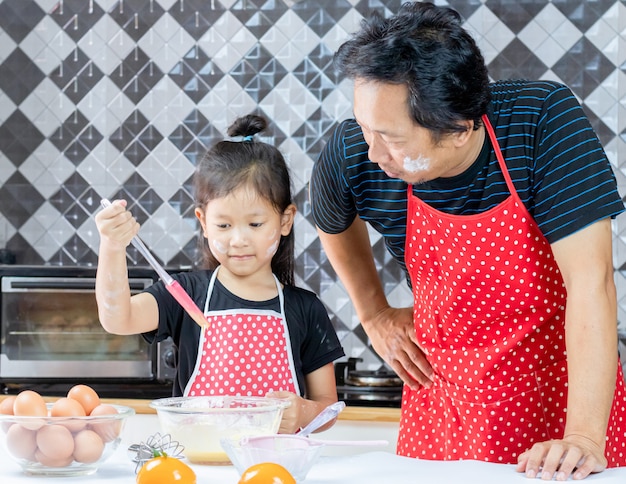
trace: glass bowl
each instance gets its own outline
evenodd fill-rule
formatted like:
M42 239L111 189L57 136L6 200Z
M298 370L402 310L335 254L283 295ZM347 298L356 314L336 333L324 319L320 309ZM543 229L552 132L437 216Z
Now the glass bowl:
M196 396L192 397L176 397L160 399L151 402L150 406L156 410L162 431L170 435L184 447L183 454L189 461L196 464L217 465L228 465L232 463L219 442L223 438L241 438L245 436L270 435L277 433L284 409L290 404L287 400L261 397L214 396Z
M296 435L286 434L277 434L277 435L254 437L245 437L238 439L226 438L221 440L222 446L240 475L252 465L265 462L270 462L282 465L291 473L297 482L304 481L309 471L318 459L326 444Z
M114 414L78 417L53 417L19 416L0 414L0 435L4 450L22 469L25 474L67 477L93 474L114 453L121 441L121 433L127 418L135 414L133 408L117 405L110 405L118 411ZM52 403L47 403L48 411L52 407Z

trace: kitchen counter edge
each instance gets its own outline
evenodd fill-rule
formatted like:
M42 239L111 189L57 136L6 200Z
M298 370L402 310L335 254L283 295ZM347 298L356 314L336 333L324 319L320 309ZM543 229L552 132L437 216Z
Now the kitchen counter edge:
M400 416L400 409L396 408L363 407L357 406L348 406L338 415L338 420L357 421L362 421L395 422L399 422ZM150 400L134 399L102 399L103 402L110 403L114 403L122 405L126 405L133 408L137 414L152 414L157 412L149 406Z
M400 409L396 408L348 406L338 415L338 420L347 421L389 422L399 422L400 418ZM149 406L151 400L137 399L119 399L103 398L100 400L105 403L124 405L128 406L134 409L137 414L156 414L155 410ZM45 401L54 402L59 397L44 397ZM1 402L7 396L0 396Z

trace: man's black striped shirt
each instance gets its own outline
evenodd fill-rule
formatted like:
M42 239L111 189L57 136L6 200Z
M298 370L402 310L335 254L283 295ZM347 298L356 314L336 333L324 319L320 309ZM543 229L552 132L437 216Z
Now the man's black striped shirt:
M493 126L511 177L521 199L551 244L598 220L616 216L624 210L612 170L600 143L576 98L566 86L551 81L499 81L491 85L492 99L488 115ZM337 126L314 167L311 179L311 206L314 222L326 233L339 233L349 227L357 214L381 233L390 252L403 266L406 217L406 182L389 177L368 158L368 147L356 122L352 119L344 121ZM457 214L471 214L483 212L502 202L510 194L487 136L485 144L476 162L466 172L454 177L436 179L414 187L414 194L439 211Z

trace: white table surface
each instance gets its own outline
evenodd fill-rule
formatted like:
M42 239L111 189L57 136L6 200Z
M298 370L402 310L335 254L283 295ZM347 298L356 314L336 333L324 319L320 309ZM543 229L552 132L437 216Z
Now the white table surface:
M440 462L420 460L397 456L393 452L390 448L359 447L355 448L327 447L333 454L322 456L309 472L305 484L490 484L529 483L523 474L516 473L513 465L492 464L474 461ZM135 465L128 456L127 449L131 443L138 443L159 430L158 422L155 416L136 415L130 419L122 435L122 442L112 457L93 475L72 478L60 477L42 477L25 475L17 464L8 455L0 453L0 484L40 484L83 483L88 484L135 483ZM393 440L397 434L397 425L384 425L373 422L356 422L347 426L339 422L333 428L318 436L329 440L383 438ZM233 466L209 466L191 465L198 477L197 484L237 484L240 478ZM609 470L589 477L584 482L607 484L626 484L626 468ZM532 482L544 482L537 479Z
M424 461L402 457L386 452L379 451L345 456L324 456L313 466L306 479L305 484L417 484L491 484L526 483L530 482L523 475L515 472L513 465L492 464L475 461L442 462ZM39 477L23 475L19 467L5 458L1 459L0 480L3 484L83 483L94 484L135 483L134 464L127 458L125 452L118 452L94 475L71 478ZM237 484L240 476L232 466L217 467L193 465L199 484L205 483L216 484ZM603 484L626 484L626 468L621 469L609 469L599 474L592 475L584 481Z

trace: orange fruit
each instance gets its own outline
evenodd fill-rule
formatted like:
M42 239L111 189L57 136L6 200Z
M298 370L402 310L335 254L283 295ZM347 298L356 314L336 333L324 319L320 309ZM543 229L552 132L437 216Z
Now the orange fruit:
M238 484L296 484L296 481L289 471L279 464L268 462L253 465L246 470L245 470L240 479Z
M161 454L147 461L140 469L137 474L136 479L136 484L196 484L196 474L189 466L177 458Z

